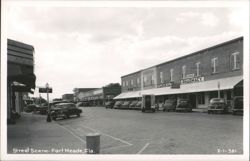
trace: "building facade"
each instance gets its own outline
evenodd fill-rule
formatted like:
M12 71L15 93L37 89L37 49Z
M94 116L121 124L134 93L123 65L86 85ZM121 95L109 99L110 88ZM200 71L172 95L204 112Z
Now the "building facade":
M74 94L73 93L71 94L67 93L69 94L63 94L62 96L62 100L72 102L74 101Z
M243 37L242 37L225 42L193 53L143 70L123 76L121 77L122 87L122 94L116 97L115 99L135 99L139 97L143 94L156 94L156 102L162 102L169 98L188 98L194 108L205 108L209 104L209 100L219 96L224 98L229 101L236 95L243 95Z
M16 115L20 115L23 110L24 103L23 102L24 97L28 97L28 93L32 93L35 88L35 83L36 77L34 73L34 47L30 45L20 42L8 39L7 42L7 118L9 123L14 123Z
M107 100L113 99L113 98L121 93L121 87L119 83L110 83L110 84L105 86L101 88L97 88L90 90L86 90L81 92L81 98L77 101L87 102L89 106L103 106Z

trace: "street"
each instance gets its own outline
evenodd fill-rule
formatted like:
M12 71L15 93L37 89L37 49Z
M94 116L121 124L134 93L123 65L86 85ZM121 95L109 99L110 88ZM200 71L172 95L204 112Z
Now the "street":
M210 115L206 113L200 113L196 112L190 113L163 112L159 111L155 113L143 113L139 111L133 110L106 109L103 107L82 107L83 112L80 118L76 117L54 121L60 126L85 145L85 136L90 133L97 132L101 134L100 145L100 153L103 154L243 154L243 116L234 116L229 114L225 115Z

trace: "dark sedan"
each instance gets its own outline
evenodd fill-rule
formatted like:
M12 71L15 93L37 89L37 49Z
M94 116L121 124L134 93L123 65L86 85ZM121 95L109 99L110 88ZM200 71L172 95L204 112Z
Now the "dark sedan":
M188 99L180 99L177 101L177 105L175 111L178 112L192 112L192 108Z
M171 111L175 111L176 107L176 100L174 99L167 99L164 104L163 107L164 108L163 111L168 111L166 112Z
M235 96L233 100L232 113L233 115L238 114L243 114L243 108L244 110L243 105L243 96Z
M221 98L212 98L210 101L210 103L208 107L208 114L217 113L222 113L220 114L224 113L228 113L226 112L228 111L225 99Z
M82 113L82 110L77 108L75 104L73 103L61 103L56 105L54 106L56 107L51 108L51 116L53 120L56 120L58 118L68 118L73 115L77 115L75 116L80 117L80 113Z
M114 101L108 101L106 102L105 103L105 107L108 108L112 109L115 103Z

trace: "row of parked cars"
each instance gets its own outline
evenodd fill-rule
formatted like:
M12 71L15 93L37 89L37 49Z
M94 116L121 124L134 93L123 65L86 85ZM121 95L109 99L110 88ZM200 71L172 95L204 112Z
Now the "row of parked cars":
M176 100L172 99L167 99L163 105L163 111L180 111L191 112L192 110L192 108L188 100L189 99L179 99L178 102ZM141 110L142 105L142 101L114 101L113 100L106 102L105 105L106 108L121 109L132 109ZM157 106L156 108L158 108Z
M140 110L141 108L141 103L143 102L139 101L116 101L110 100L112 101L108 101L105 103L105 107L107 108L116 109L135 109Z
M71 102L65 101L56 101L49 103L51 116L53 120L56 120L58 118L69 118L69 117L74 115L80 117L80 115L82 112L82 110L78 108L77 108L76 104ZM48 114L48 104L46 103L38 105L37 104L33 104L27 105L27 107L25 109L26 112L33 112L38 113L43 115Z
M218 113L222 114L227 113L232 113L233 115L238 114L243 114L243 97L241 96L238 96L234 97L230 105L224 98L212 98L209 105L207 109L208 114L213 114ZM173 99L167 99L164 103L156 104L156 109L160 109L158 108L161 107L163 111L170 112L168 111L185 112L192 112L192 107L189 100L187 99L177 99L179 100ZM134 109L141 110L142 108L142 102L140 101L114 101L112 100L105 103L105 107L107 108L122 109Z

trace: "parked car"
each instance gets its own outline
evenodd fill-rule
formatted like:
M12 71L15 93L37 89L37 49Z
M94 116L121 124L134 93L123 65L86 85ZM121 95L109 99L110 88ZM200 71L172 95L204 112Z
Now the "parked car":
M134 109L138 110L142 110L141 109L142 102L140 101L138 101L134 108Z
M76 107L77 106L73 103L60 103L56 105L55 106L55 107L51 109L51 116L53 120L56 120L58 118L68 118L72 115L77 115L75 116L80 117L80 113L82 113L82 110Z
M48 106L48 104L46 103L44 103L36 107L36 112L37 112L43 115L47 114Z
M220 114L224 113L227 113L228 111L227 105L225 99L221 98L212 98L210 101L210 103L208 107L208 114L217 113L222 113Z
M176 106L177 102L176 99L167 99L164 104L163 107L164 109L162 110L168 112L171 111L175 111L176 110Z
M177 101L177 105L175 111L178 112L192 112L192 107L188 99L180 99Z
M139 101L132 101L129 106L130 109L134 109L136 105L138 102Z
M124 101L122 105L121 104L121 109L128 109L131 102L132 101Z
M115 103L115 101L109 101L105 102L105 104L106 110L108 108L112 109Z
M123 101L116 101L113 107L114 109L118 109L122 107L121 106L123 103Z
M233 98L232 113L233 115L238 114L243 114L244 110L243 105L243 96L237 96Z
M34 104L31 104L27 105L24 109L24 111L30 113L28 112L32 112L35 111L38 105Z
M157 107L155 108L159 111L164 111L164 102L161 102L156 105Z

